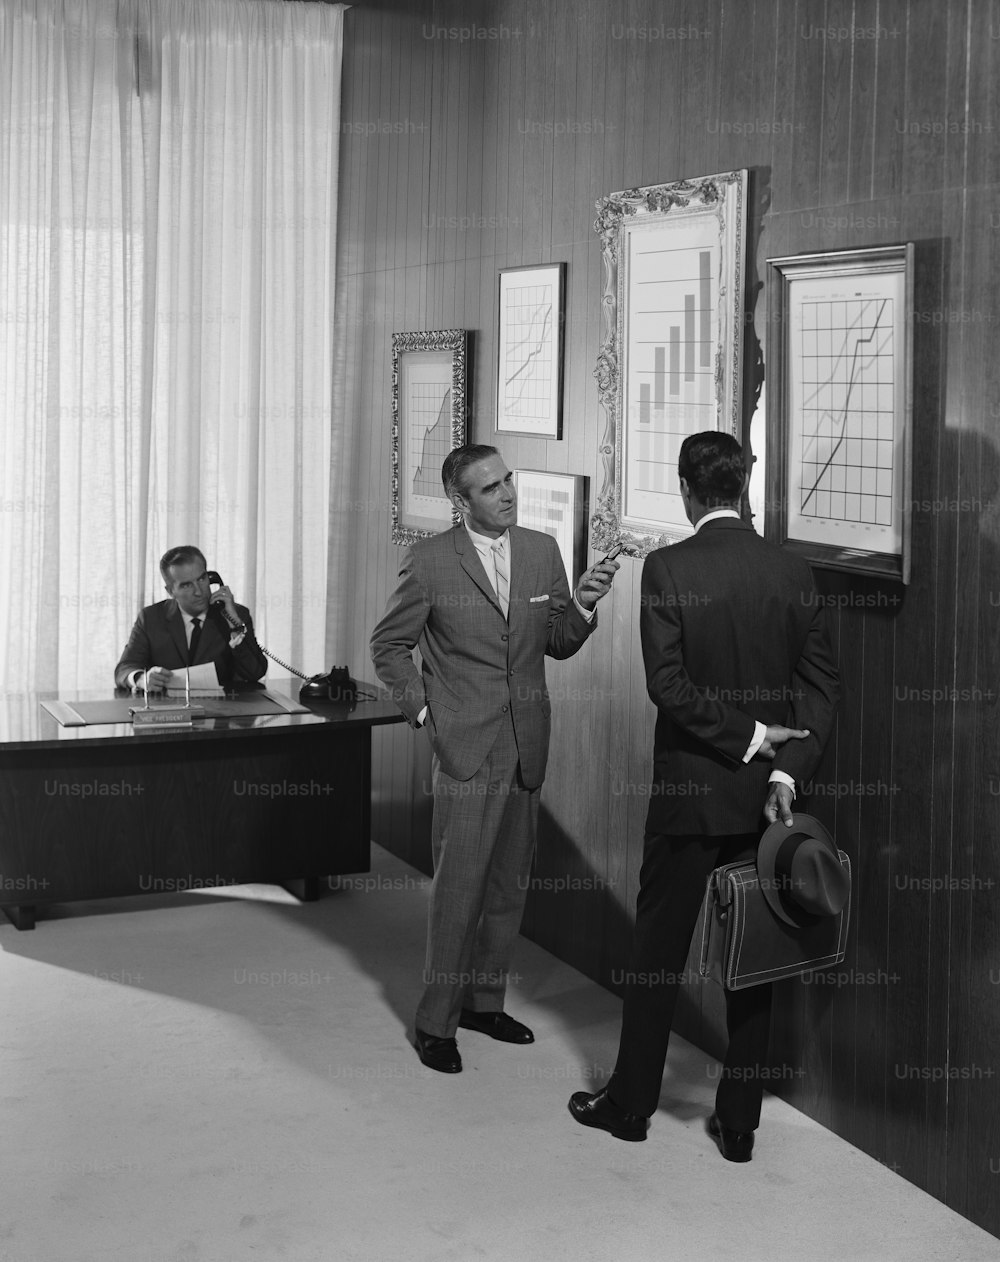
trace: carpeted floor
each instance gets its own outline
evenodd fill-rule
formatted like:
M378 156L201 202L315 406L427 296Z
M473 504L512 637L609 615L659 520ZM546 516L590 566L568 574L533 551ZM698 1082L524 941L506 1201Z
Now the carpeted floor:
M467 1262L514 1259L536 1262L645 1262L653 1259L824 1262L996 1262L1000 1243L781 1102L767 1096L754 1161L741 1167L724 1162L703 1130L714 1094L716 1066L680 1039L672 1045L663 1100L646 1143L630 1145L575 1125L565 1107L571 1091L601 1086L616 1052L619 1000L522 939L507 1010L535 1028L536 1044L515 1048L460 1030L465 1072L449 1077L425 1070L407 1042L422 960L426 879L375 847L373 873L314 904L299 905L280 889L263 886L58 907L31 933L0 925L0 964L3 1146L0 1161L0 1262Z

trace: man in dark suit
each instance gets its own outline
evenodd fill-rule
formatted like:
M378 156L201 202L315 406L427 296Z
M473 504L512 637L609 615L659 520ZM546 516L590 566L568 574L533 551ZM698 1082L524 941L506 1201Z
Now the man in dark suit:
M170 549L160 560L160 570L169 598L141 610L114 673L116 686L141 691L166 689L173 673L187 666L215 665L214 683L258 682L266 672L267 662L256 641L249 609L235 602L230 588L224 584L211 592L204 555L192 545Z
M708 431L688 437L680 448L679 471L681 493L694 535L648 556L643 569L640 624L648 693L657 708L653 771L631 965L626 981L619 1055L607 1088L595 1094L575 1093L568 1106L576 1120L627 1140L643 1140L657 1105L676 998L709 875L716 866L753 857L764 821L791 823L795 783L812 778L832 728L840 683L809 565L795 554L765 542L738 514L745 478L742 450L731 436ZM748 1160L759 1118L769 1038L771 985L726 993L729 1045L708 1130L728 1160Z
M433 883L431 893L423 995L417 1010L414 1042L422 1063L443 1073L462 1070L455 1035L459 1026L511 1043L531 1043L532 1031L502 1011L509 965L525 901L549 741L550 709L544 670L544 655L562 659L575 654L596 627L595 604L608 590L618 563L602 562L583 574L571 599L558 545L550 535L517 527L517 502L512 475L495 447L469 445L450 452L441 470L445 491L464 519L462 525L412 545L402 560L398 585L371 637L373 666L412 726L426 728L433 752ZM420 645L421 671L414 666L413 648Z

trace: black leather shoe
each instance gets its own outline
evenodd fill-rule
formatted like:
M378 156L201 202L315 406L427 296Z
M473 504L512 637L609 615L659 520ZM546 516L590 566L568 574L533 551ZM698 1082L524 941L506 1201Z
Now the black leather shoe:
M574 1093L569 1100L568 1107L571 1114L581 1125L604 1129L620 1140L635 1142L646 1141L649 1120L645 1117L625 1112L609 1098L605 1088L595 1094L580 1092Z
M455 1038L449 1038L434 1036L415 1028L414 1046L422 1063L429 1068L444 1073L457 1073L462 1071L462 1063Z
M754 1141L754 1131L739 1132L725 1126L719 1120L714 1112L708 1120L707 1129L709 1134L715 1141L722 1155L726 1160L734 1162L747 1162L751 1160Z
M533 1033L527 1026L515 1020L503 1012L476 1012L463 1008L460 1013L459 1024L460 1028L472 1030L485 1034L497 1040L509 1043L528 1044L534 1041Z

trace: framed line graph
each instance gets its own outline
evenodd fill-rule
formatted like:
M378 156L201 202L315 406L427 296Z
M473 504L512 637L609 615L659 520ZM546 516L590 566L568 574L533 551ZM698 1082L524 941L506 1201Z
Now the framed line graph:
M561 438L563 389L563 349L566 263L500 270L499 277L497 403L496 431L556 439Z
M602 307L606 330L595 373L606 424L600 447L605 474L592 521L595 548L605 550L620 543L628 555L639 556L691 534L677 478L677 459L684 437L704 430L722 430L740 438L747 197L747 171L739 170L707 177L621 191L598 201L595 230L601 238L605 280Z
M468 334L464 329L392 334L392 419L391 436L392 542L405 545L446 529L456 521L456 513L441 484L441 466L449 451L465 442L467 419L466 401Z
M862 572L908 583L910 574L910 506L912 474L912 382L913 244L769 259L769 301L775 345L771 349L773 387L768 398L769 487L766 532L771 540L796 550L813 563L838 570Z

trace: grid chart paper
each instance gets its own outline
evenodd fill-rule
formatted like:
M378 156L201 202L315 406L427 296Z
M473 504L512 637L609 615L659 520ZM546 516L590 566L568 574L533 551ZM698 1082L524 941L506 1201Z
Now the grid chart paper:
M799 511L804 517L883 526L892 525L894 456L893 301L889 297L849 300L827 300L804 303L801 311L802 445L799 472Z
M442 464L452 448L451 405L451 389L446 389L443 396L440 384L432 382L412 382L409 399L410 431L412 447L411 466L414 470L412 485L412 495L446 500L441 480Z
M569 492L556 490L548 491L519 479L518 488L518 525L549 534L558 542L569 582L574 582L573 543L574 522L572 517Z
M654 521L686 522L675 474L680 447L687 435L716 427L716 343L718 335L718 310L714 294L718 284L719 250L711 240L713 228L708 225L693 243L690 228L676 246L661 237L648 241L639 233L631 235L629 256L630 284L629 314L632 342L626 405L626 445L629 468L627 516Z
M505 310L505 358L502 388L502 411L507 418L544 423L549 412L554 370L553 303L553 287L549 284L537 284L508 289Z

